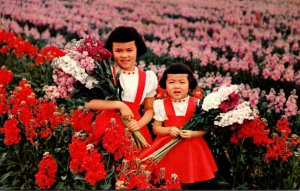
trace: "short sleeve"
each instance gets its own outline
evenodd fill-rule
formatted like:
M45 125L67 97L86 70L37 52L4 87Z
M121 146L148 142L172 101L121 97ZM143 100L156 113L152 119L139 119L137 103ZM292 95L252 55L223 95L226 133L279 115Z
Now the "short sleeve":
M158 121L164 121L166 120L166 116L164 106L163 100L162 99L158 99L154 101L153 104L154 117L153 118Z
M153 71L146 71L146 75L147 81L146 81L148 88L147 87L146 97L154 97L156 94L156 90L158 86L158 82L157 77Z

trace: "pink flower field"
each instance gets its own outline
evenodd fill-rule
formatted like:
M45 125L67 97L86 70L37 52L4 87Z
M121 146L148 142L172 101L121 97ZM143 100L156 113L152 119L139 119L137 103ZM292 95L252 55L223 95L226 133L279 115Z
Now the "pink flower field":
M153 70L159 79L166 68L170 63L179 61L191 67L198 82L198 86L193 95L202 98L218 90L220 86L237 85L240 99L248 102L250 107L259 113L255 119L241 124L235 123L225 128L217 128L204 136L213 154L219 169L214 179L194 185L195 189L202 190L300 190L300 113L299 109L300 81L300 0L224 0L220 1L194 0L120 0L116 1L106 0L0 0L0 171L0 189L26 190L45 189L73 190L181 190L180 179L176 174L170 177L154 176L155 172L163 173L163 169L158 169L154 160L143 164L137 156L137 150L128 133L118 126L116 121L112 120L104 132L100 131L95 123L97 113L83 108L84 99L68 97L67 93L74 91L75 79L61 70L51 68L57 59L68 54L65 45L74 39L78 40L87 36L105 43L110 32L119 25L134 26L142 35L148 48L147 53L138 60L137 65L144 70ZM89 66L91 71L95 68L94 58L82 50L76 55L84 67ZM166 92L158 87L156 99L166 97ZM53 88L58 84L63 84L64 91ZM49 97L50 93L57 94L59 98Z

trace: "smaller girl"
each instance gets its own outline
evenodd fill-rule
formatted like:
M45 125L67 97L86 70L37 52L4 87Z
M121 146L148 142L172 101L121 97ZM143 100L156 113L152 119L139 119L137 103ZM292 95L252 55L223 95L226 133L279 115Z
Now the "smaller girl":
M157 136L152 145L141 153L139 157L142 159L148 156L160 148L174 138L180 135L183 139L179 143L170 150L158 164L158 167L165 167L165 177L169 178L172 173L176 173L181 181L183 187L185 187L189 184L197 182L204 181L214 178L217 167L212 154L207 144L202 136L207 132L202 131L180 130L194 114L196 107L197 99L188 95L188 93L194 90L197 86L197 82L190 68L182 63L175 63L167 67L159 83L161 88L166 89L168 96L168 98L155 100L153 105L154 117L153 131Z

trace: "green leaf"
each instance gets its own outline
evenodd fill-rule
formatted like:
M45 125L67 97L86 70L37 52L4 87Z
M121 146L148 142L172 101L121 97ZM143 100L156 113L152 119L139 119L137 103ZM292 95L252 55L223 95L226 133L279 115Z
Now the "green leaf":
M65 183L60 181L58 182L57 182L54 188L54 189L59 190L63 190L65 188L64 184Z
M74 180L85 180L83 176L77 174L74 176Z
M5 181L8 177L12 177L15 173L14 171L10 171L6 173L1 176L1 182L5 182Z
M0 157L0 164L6 159L7 153L5 152L6 153L2 153Z

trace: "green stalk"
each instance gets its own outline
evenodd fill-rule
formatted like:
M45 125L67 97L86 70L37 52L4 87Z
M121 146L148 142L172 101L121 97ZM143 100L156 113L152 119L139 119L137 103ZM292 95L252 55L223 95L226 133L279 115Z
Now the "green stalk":
M240 145L239 146L240 151L239 152L237 159L237 162L235 168L235 172L232 174L234 174L233 178L233 182L232 187L234 190L236 182L237 169L239 165L241 157L242 151L242 147L244 142L246 138L244 137L242 140Z

